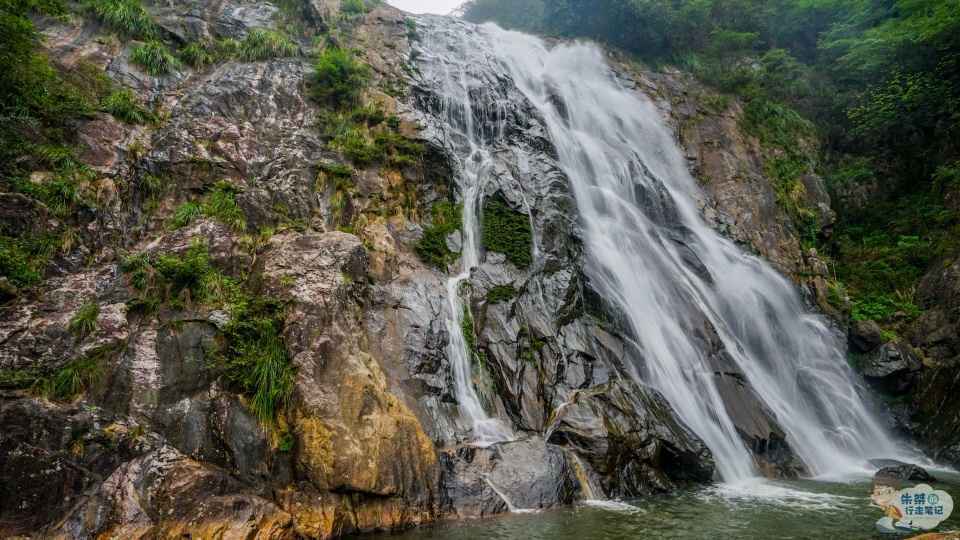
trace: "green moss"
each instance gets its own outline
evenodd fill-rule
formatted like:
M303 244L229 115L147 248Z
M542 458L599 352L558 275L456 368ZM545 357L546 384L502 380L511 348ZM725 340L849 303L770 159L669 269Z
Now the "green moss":
M238 57L249 62L266 60L272 58L296 56L299 52L299 47L285 34L277 31L259 28L250 31L240 43Z
M96 301L90 301L81 306L68 323L68 330L76 336L82 338L94 332L97 327L97 321L100 311L99 306Z
M487 293L486 298L487 302L491 304L495 304L509 301L517 296L517 290L511 285L505 285L503 286L495 286Z
M149 74L155 76L160 76L165 75L179 68L181 64L179 60L170 52L166 45L159 41L150 41L141 45L135 46L131 52L130 58L133 63L139 65Z
M477 352L476 343L476 339L474 321L470 310L468 306L464 304L461 323L461 328L466 346L468 351L472 356L476 356Z
M532 231L527 214L517 212L510 208L502 198L496 197L487 200L484 205L483 212L483 247L489 251L503 253L512 263L521 268L527 268L532 261Z
M424 235L415 246L415 250L423 261L436 267L445 270L448 265L456 261L459 256L448 249L446 241L447 237L462 227L461 206L445 201L434 204L432 208L432 224L424 228Z

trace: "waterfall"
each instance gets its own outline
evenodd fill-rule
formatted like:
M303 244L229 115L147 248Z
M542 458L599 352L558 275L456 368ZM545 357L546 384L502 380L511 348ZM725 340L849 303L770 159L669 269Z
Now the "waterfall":
M738 433L718 383L718 373L732 371L745 378L786 433L789 444L814 476L865 469L867 457L912 457L894 441L862 399L856 376L846 363L844 340L823 317L808 310L793 284L760 259L747 254L705 224L697 209L698 189L673 138L652 102L618 83L599 48L587 43L547 44L539 38L486 25L479 27L451 19L427 17L421 19L428 30L423 50L434 59L424 64L424 77L442 81L447 124L444 139L458 162L457 180L464 206L463 250L460 273L448 282L450 348L461 411L472 421L476 438L492 442L510 436L505 427L485 413L470 379L470 356L459 328L463 309L458 288L478 263L477 212L491 153L498 150L503 124L502 111L484 89L485 82L509 78L533 108L557 152L557 162L572 186L585 248L586 271L591 287L622 315L635 349L625 360L630 375L662 392L681 419L712 449L721 478L730 481L757 476L752 456ZM720 361L706 342L720 341L726 353Z
M464 72L450 69L445 64L439 72L428 74L441 84L443 99L439 106L439 115L446 119L442 138L454 147L449 154L457 163L455 181L461 195L462 215L460 268L458 273L447 280L446 287L448 308L445 324L449 338L447 351L453 370L455 392L462 418L469 426L473 445L485 446L512 439L512 434L505 424L487 414L472 381L474 353L469 346L463 328L466 306L461 297L461 285L470 278L472 269L478 265L480 256L478 209L481 203L482 181L490 162L489 156L492 146L483 142L488 139L498 139L502 134L502 120L495 107L491 109L483 103L474 103ZM474 122L474 114L478 114L485 120L493 118L493 122ZM485 130L491 124L498 126L492 133ZM447 40L457 36L445 36Z

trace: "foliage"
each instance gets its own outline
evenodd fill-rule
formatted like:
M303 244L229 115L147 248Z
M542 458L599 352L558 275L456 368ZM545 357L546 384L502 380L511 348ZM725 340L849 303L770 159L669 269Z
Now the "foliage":
M415 250L423 261L436 267L445 270L448 265L456 261L457 257L447 246L446 240L449 235L461 229L462 225L462 208L450 202L446 201L435 203L432 208L432 223L424 229L423 237L415 244Z
M101 100L101 110L110 114L122 121L131 124L147 124L155 121L155 116L140 105L133 92L128 89L123 89L114 91Z
M367 12L367 8L363 0L342 0L340 9L342 13L350 16L363 14Z
M259 28L250 31L240 43L238 55L242 60L251 62L265 60L278 57L285 57L296 56L299 52L299 47L283 32Z
M487 199L484 205L482 222L483 241L483 247L488 250L503 253L509 261L520 268L527 268L532 261L532 232L528 215L512 210L501 197Z
M464 304L461 321L461 329L468 352L474 357L477 353L475 327L474 320L468 306Z
M311 96L320 103L338 109L343 109L355 106L359 103L360 95L370 80L371 72L369 67L358 60L350 50L333 46L325 48L318 56L315 65L315 72L310 90Z
M82 305L70 320L68 326L68 330L76 336L81 338L95 332L100 311L99 306L96 301L91 301Z
M72 400L99 384L102 378L105 364L115 351L115 347L100 347L79 358L70 361L54 373L46 377L39 377L32 386L51 399L67 401Z
M217 62L218 56L215 44L206 42L191 42L179 50L178 54L181 60L186 64L196 69L200 69Z
M271 424L279 410L286 406L293 389L294 371L282 339L282 306L274 302L260 298L248 298L235 310L231 321L224 331L228 343L218 357L225 379L235 388L251 397L250 407L262 422Z
M498 285L490 289L487 294L486 297L487 302L491 304L503 303L511 300L517 296L517 290L511 285Z
M162 306L178 309L195 306L226 310L232 317L224 329L224 345L211 361L232 388L250 397L250 407L264 423L272 422L278 412L287 402L292 391L294 371L282 339L283 323L283 306L275 301L250 293L236 280L224 274L211 263L206 245L195 241L185 253L138 254L126 258L121 266L138 295L132 305L150 313Z
M130 37L144 39L157 37L158 28L147 11L138 0L83 0L82 6L110 29Z
M205 216L229 226L236 231L241 232L246 229L246 222L244 214L236 201L237 189L226 181L219 181L201 202L189 201L182 204L175 210L170 225L173 229L183 228L201 216Z
M155 76L160 76L165 75L179 68L181 64L179 60L170 52L166 45L159 41L149 41L141 45L136 46L132 49L130 58L133 63L139 65L149 74Z

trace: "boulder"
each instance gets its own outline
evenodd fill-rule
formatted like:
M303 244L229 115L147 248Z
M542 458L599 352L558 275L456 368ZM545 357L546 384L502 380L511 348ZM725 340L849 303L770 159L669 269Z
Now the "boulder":
M869 382L882 391L896 395L905 393L915 384L922 365L911 347L902 341L895 341L885 344L875 351L861 358L860 371Z
M898 465L884 466L875 473L873 478L874 484L889 485L895 487L906 487L907 484L926 483L935 482L936 478L931 475L924 469L916 465L903 463Z
M850 325L849 334L849 341L851 346L856 352L865 353L870 353L877 349L883 342L882 332L878 324L870 319L865 321L855 321Z

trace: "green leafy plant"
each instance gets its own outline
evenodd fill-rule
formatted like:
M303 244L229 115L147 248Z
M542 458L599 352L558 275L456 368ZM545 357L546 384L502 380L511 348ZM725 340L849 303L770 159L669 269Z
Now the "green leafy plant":
M92 333L96 330L100 309L96 301L91 301L82 305L70 320L68 326L68 330L76 336L82 338Z
M146 124L155 121L155 116L140 105L132 91L125 89L112 92L101 101L101 109L118 119L124 122L132 124Z
M200 217L205 216L218 221L240 232L246 230L246 222L244 214L236 201L237 189L227 181L219 181L201 202L189 201L182 204L176 209L170 223L172 229L182 228L190 224Z
M180 67L180 62L169 50L166 45L159 41L149 41L141 45L135 46L131 52L131 61L140 66L149 74L155 76L160 76L168 74Z
M354 16L363 14L368 12L363 0L343 0L341 4L341 12L347 15Z
M224 331L227 338L227 345L217 358L227 381L241 392L251 397L250 407L263 423L272 423L278 413L288 402L292 392L295 373L282 339L282 306L274 302L253 298L244 303L235 311L232 321Z
M171 229L179 229L187 226L203 215L203 208L201 204L193 201L189 201L182 204L175 209L170 225Z
M93 14L104 24L114 30L131 37L140 38L154 38L158 33L158 28L147 11L138 0L83 0L82 5L89 12Z
M370 68L358 60L350 50L339 47L327 47L318 55L315 65L315 72L310 89L311 96L320 103L331 106L337 109L343 109L357 105L362 92L369 82L371 74Z
M191 42L179 50L178 54L181 60L186 64L196 69L200 69L216 62L218 58L213 44L204 42Z
M240 44L239 49L239 57L245 61L260 61L280 57L296 56L299 51L298 46L286 35L277 31L259 28L250 31Z

